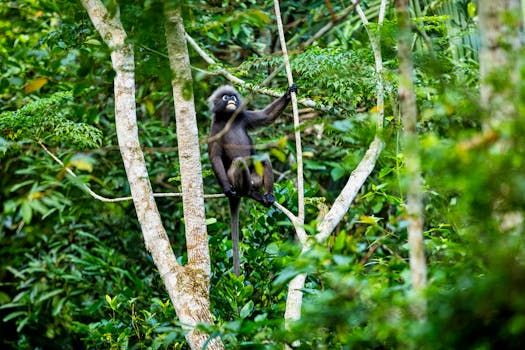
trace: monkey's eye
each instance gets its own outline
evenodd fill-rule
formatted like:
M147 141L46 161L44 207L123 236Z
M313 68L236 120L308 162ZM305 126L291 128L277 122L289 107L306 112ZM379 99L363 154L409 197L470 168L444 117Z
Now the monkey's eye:
M235 95L232 95L231 97L231 101L232 100L235 102L237 102L237 99Z
M223 95L222 100L224 101L228 101L229 100L229 96L227 95Z

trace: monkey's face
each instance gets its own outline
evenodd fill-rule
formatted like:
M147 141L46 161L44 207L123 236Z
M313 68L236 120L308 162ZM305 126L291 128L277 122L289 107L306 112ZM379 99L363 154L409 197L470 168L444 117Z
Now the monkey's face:
M224 110L229 112L233 112L237 109L239 105L239 101L236 95L228 95L226 94L222 96L222 100L221 102L224 107Z

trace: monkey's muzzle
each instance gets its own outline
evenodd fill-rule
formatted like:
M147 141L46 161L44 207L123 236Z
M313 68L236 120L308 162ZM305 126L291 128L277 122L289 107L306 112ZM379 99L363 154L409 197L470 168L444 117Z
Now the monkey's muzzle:
M236 103L234 101L230 100L227 104L226 106L226 110L231 111L235 111L237 107Z

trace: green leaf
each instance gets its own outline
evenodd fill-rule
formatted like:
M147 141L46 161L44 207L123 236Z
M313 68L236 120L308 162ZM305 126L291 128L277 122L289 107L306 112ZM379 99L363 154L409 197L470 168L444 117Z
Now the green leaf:
M333 180L336 181L346 175L346 171L344 168L340 167L336 167L334 168L333 168L330 174Z
M32 218L32 211L30 203L28 201L24 201L21 206L21 211L22 217L25 223L30 223Z
M61 289L58 289L45 293L39 297L36 301L36 303L40 303L59 294L63 292L63 290Z
M280 161L280 162L285 163L286 161L286 154L282 151L278 149L274 148L273 147L270 151L270 153Z
M474 2L469 2L467 5L467 10L469 17L474 18L476 16L476 12L477 12L476 6Z
M249 316L252 312L254 307L254 304L252 300L251 300L243 306L240 312L240 316L243 320L244 319Z
M20 316L25 316L27 315L27 311L16 311L11 313L10 313L3 318L3 321L6 322L12 319L16 318Z

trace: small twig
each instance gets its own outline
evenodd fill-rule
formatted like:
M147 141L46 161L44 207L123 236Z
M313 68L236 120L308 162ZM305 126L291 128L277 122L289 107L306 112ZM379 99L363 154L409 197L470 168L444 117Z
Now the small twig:
M325 3L328 10L329 10L332 21L336 21L337 20L337 16L336 15L330 0L325 0Z
M323 27L309 39L304 43L300 46L300 50L302 50L310 45L321 37L332 28L337 24L347 17L349 14L353 12L355 8L360 2L360 0L356 1L342 13Z
M143 45L141 45L141 49L142 48L147 51L149 51L158 55L164 58L169 59L169 56L161 52L156 50Z

